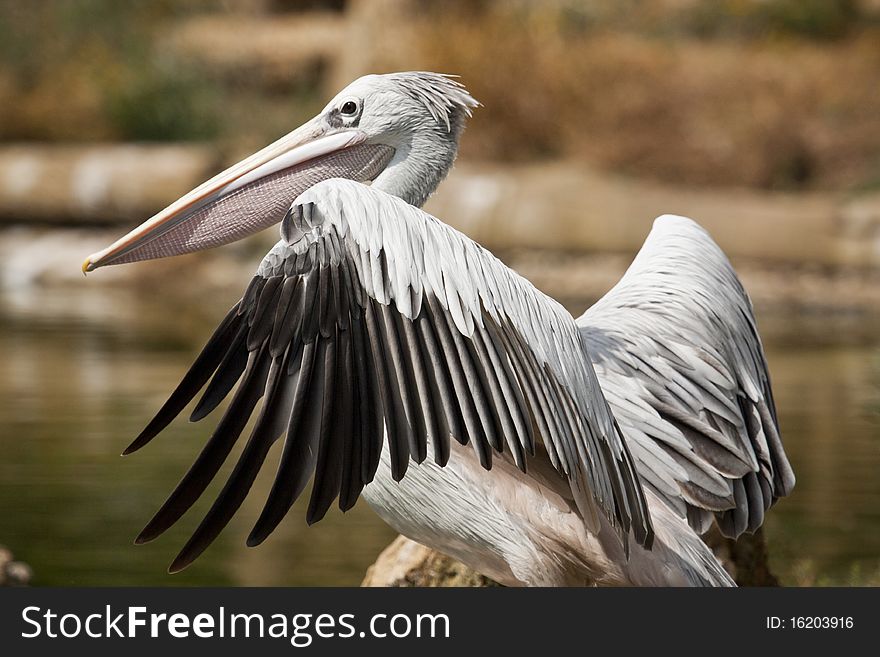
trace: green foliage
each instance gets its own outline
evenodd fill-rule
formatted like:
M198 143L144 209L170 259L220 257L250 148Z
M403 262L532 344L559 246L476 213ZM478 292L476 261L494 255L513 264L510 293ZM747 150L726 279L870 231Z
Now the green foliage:
M121 83L107 91L105 101L107 115L115 130L122 139L140 141L200 140L213 138L218 135L220 124L218 107L219 101L216 87L196 70L182 70L169 64L155 64L148 60L140 60L127 67L126 76Z

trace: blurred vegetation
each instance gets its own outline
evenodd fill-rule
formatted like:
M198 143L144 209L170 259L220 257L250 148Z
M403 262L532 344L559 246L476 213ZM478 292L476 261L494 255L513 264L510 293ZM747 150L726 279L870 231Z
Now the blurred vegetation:
M217 137L219 127L217 98L210 80L186 62L175 61L152 47L155 31L168 21L190 14L209 2L139 1L122 3L111 0L79 0L75 2L40 0L26 3L0 0L0 58L5 63L0 78L0 91L15 101L7 103L0 129L0 138L41 140L64 139L181 140Z
M774 189L836 189L862 191L880 188L880 48L879 3L872 0L480 0L399 0L348 3L362 24L365 11L375 14L367 45L355 54L343 47L333 50L374 70L428 68L458 73L486 108L477 113L463 147L471 159L518 161L574 156L614 171L692 185L722 184ZM38 0L28 3L0 0L0 140L236 140L251 147L275 138L318 109L329 90L325 68L304 76L292 71L271 83L249 69L235 74L174 47L172 35L194 17L225 14L232 25L242 16L270 21L304 11L345 9L343 0L171 0L119 2L112 0ZM217 45L235 53L234 33Z
M107 93L105 106L107 116L112 126L125 139L145 141L208 139L217 136L220 122L215 89L204 82L204 78L193 72L181 72L170 65L161 63L157 66L148 68L132 78L133 81L113 89Z
M460 11L450 11L448 3L428 2L429 12L413 18L416 33L411 40L422 55L418 65L464 73L469 87L487 108L477 113L464 147L471 157L530 160L537 157L582 156L604 168L685 184L723 184L775 189L875 189L880 173L880 28L850 0L654 1L625 0L621 2L483 3L479 8L459 1ZM443 36L456 34L453 48Z

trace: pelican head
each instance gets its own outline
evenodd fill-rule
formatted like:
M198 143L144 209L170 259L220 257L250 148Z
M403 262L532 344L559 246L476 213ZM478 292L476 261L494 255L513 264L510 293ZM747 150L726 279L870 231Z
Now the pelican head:
M462 85L449 76L424 71L362 76L341 91L318 115L280 139L200 185L108 247L88 257L83 264L84 273L103 266L183 254L233 242L280 222L292 201L312 185L330 178L346 178L374 185L419 207L441 182L455 160L460 134L472 109L478 105Z

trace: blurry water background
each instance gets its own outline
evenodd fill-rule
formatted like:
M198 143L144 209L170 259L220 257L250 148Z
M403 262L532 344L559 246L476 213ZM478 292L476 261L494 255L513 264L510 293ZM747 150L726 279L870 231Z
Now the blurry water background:
M227 307L236 300L271 236L198 256L103 270L82 280L77 267L82 259L219 169L300 124L357 74L422 68L459 73L482 104L464 137L461 164L441 190L432 211L487 245L577 314L613 284L649 229L651 217L666 211L692 212L730 254L754 300L768 357L783 438L799 481L793 495L768 513L765 527L773 568L785 584L880 584L880 148L880 2L874 0L244 0L119 3L112 0L0 2L0 542L33 567L36 585L354 585L394 535L363 503L308 528L302 500L262 547L248 549L243 542L263 503L274 472L267 466L230 526L190 569L171 577L164 570L197 524L231 464L183 521L154 543L135 547L131 541L191 464L215 420L192 424L181 418L140 453L122 459L119 454L158 409Z
M336 509L318 526L307 528L303 502L296 505L285 523L259 550L245 548L244 540L272 481L260 478L246 504L225 533L195 567L173 577L164 573L175 548L180 548L207 507L199 503L196 511L159 541L147 546L133 546L133 538L192 462L211 429L204 423L176 422L156 443L137 455L123 458L119 454L158 408L201 346L178 332L183 325L203 339L212 326L195 324L178 309L139 304L137 298L109 298L99 307L88 307L89 301L68 295L40 295L36 308L0 300L0 427L3 455L0 459L0 514L3 539L15 546L16 555L35 568L35 585L175 585L198 584L297 585L359 584L367 567L394 536L361 502L343 518ZM119 322L119 318L143 313L154 321ZM277 460L277 448L268 456Z
M80 291L40 295L22 302L9 294L0 295L0 410L0 514L3 540L13 541L17 555L33 565L37 585L137 584L354 585L362 579L366 568L394 535L362 502L345 515L335 511L311 529L305 525L302 499L266 544L251 550L243 542L265 499L272 478L261 476L244 506L218 540L188 571L171 577L163 571L207 508L202 502L162 539L144 546L133 546L132 539L189 466L208 433L211 419L192 425L181 418L146 448L127 458L118 455L163 402L212 328L203 316L167 302L147 301L126 291L96 295L84 281ZM786 583L857 583L877 575L880 546L880 370L880 344L849 345L846 334L820 344L791 339L766 345L785 444L798 477L797 492L769 513L765 526L774 568ZM814 318L774 316L794 336L813 330ZM206 303L215 321L237 292L231 289L226 300L216 299Z

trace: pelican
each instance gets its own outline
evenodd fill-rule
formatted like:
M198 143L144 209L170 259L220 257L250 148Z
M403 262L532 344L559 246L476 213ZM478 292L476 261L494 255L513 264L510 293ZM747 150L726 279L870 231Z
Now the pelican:
M316 117L274 143L207 181L84 263L83 271L221 246L279 222L281 236L173 393L125 454L147 445L204 389L189 418L198 421L232 397L194 464L136 540L150 542L177 521L205 491L253 416L255 421L237 463L204 519L169 568L174 573L194 562L242 505L275 440L284 439L273 485L246 543L255 547L267 538L312 480L306 520L317 523L336 500L344 512L361 497L396 531L459 560L505 585L733 585L732 581L700 537L714 522L727 537L757 530L771 504L791 491L795 480L780 438L767 366L748 297L724 254L703 229L685 217L661 216L623 279L578 319L499 261L487 250L420 208L452 167L463 126L478 103L455 78L425 71L363 76L339 93Z

